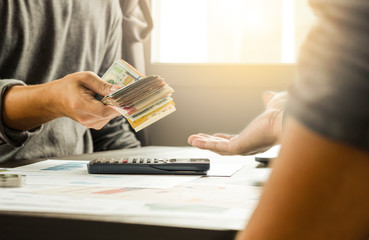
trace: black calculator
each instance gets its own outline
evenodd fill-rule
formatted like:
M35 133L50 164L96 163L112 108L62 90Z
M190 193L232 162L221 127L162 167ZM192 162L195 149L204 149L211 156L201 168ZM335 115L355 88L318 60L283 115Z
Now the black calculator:
M210 160L205 158L147 158L137 157L115 158L107 158L101 157L90 161L87 165L88 173L93 174L165 174L188 175L206 175L208 170L210 169Z

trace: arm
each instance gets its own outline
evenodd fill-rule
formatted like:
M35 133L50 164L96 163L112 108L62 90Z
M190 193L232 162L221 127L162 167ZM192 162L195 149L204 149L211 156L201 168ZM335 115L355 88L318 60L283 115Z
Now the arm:
M91 128L102 128L109 120L118 115L116 111L109 107L94 99L94 93L105 95L117 89L118 87L105 82L95 74L90 72L81 72L68 75L61 79L44 84L29 86L12 86L5 94L3 104L2 119L5 125L10 128L18 130L28 130L59 117L68 117L79 122L84 125Z
M229 154L252 154L265 151L271 147L279 143L282 135L282 121L284 110L284 106L288 96L286 92L274 93L276 92L266 92L263 96L265 111L254 120L238 135L234 136L223 134L216 134L212 135L204 134L199 134L191 135L188 139L188 143L195 147L203 149L207 149L224 155Z
M369 239L369 153L358 150L347 145L332 141L311 131L293 119L287 121L279 160L274 162L273 171L257 208L244 231L239 234L237 240L258 239Z

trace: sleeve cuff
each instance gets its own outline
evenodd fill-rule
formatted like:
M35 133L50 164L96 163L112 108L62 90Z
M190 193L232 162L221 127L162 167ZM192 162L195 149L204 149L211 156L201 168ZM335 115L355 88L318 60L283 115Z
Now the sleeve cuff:
M0 118L0 141L6 144L13 145L11 146L17 147L21 147L28 139L31 135L34 135L40 132L42 128L42 126L32 129L28 131L22 131L9 128L4 125L3 120L4 119ZM3 104L4 96L7 90L14 86L19 85L25 86L26 84L23 82L19 80L3 80L3 78L0 82L0 107L1 113L3 110Z

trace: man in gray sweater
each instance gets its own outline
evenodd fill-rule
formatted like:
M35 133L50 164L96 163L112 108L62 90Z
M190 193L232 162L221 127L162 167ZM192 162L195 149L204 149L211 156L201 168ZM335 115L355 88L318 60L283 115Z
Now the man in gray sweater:
M0 2L0 104L1 108L0 129L0 162L25 159L80 154L96 151L135 147L140 145L123 117L109 107L94 99L95 94L105 95L118 88L103 81L100 77L114 61L121 58L121 50L122 30L121 26L122 14L118 1L96 0L36 0L32 1L16 0L5 0Z

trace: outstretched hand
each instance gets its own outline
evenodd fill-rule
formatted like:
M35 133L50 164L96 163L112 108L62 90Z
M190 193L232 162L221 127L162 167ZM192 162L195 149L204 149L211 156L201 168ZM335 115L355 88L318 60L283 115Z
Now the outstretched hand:
M280 92L278 93L269 91L263 94L263 99L265 107L265 111L255 119L238 135L218 134L211 135L200 133L189 136L188 143L193 146L202 149L206 149L224 155L244 155L253 154L266 151L273 146L279 143L282 135L282 120L284 109L288 96L287 92Z

